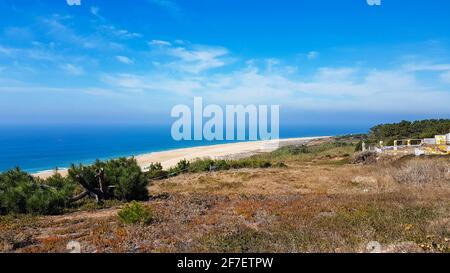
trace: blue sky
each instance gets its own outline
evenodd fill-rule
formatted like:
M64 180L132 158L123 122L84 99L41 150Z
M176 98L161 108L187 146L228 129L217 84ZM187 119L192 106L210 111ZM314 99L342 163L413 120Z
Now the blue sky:
M170 121L170 109L177 104L192 104L193 96L203 96L205 103L226 104L280 104L283 123L374 123L404 119L436 117L450 118L450 1L382 0L381 6L369 6L365 0L276 0L244 0L240 1L218 0L81 0L79 5L69 5L67 0L0 0L0 124L81 123L158 123Z

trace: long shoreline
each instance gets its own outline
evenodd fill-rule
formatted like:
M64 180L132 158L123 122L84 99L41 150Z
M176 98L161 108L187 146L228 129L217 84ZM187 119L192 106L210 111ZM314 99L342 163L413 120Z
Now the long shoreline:
M191 147L143 154L135 156L139 166L144 170L151 164L158 162L166 169L176 165L179 161L184 159L188 160L192 160L200 158L207 158L216 159L233 158L246 157L255 154L269 152L273 151L283 146L292 145L304 144L313 140L317 140L321 139L330 138L330 136L324 136L322 137L312 137L292 138L275 140L246 142L242 142ZM55 173L55 170L47 170L34 173L33 176L45 179L51 176ZM68 173L67 169L61 169L57 172L64 176Z

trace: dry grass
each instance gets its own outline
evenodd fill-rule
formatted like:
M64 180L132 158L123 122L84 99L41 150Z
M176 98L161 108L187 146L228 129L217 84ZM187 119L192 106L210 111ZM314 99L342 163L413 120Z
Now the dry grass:
M416 159L410 160L404 163L401 167L396 169L390 168L393 177L398 183L410 185L439 184L443 183L448 185L450 182L450 161L445 159L432 159L428 158L426 159Z
M17 252L64 252L66 244L72 240L80 240L84 252L365 252L369 241L377 241L381 243L385 252L450 252L450 185L445 168L449 158L404 158L393 162L384 160L368 165L349 165L352 146L330 147L309 153L271 155L273 162L286 162L287 168L230 170L225 172L189 174L153 183L149 188L151 194L170 197L163 199L157 199L144 203L153 211L156 221L148 225L122 225L117 219L118 206L98 211L86 211L60 216L34 218L24 217L4 217L0 219L0 251Z

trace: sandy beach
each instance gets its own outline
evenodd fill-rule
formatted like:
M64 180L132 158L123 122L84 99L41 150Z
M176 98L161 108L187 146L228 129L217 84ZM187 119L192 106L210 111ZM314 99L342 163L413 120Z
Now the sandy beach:
M223 159L240 158L249 156L260 153L270 152L284 146L304 144L310 141L330 137L307 137L303 138L295 138L275 140L265 141L243 142L205 146L200 146L173 150L144 154L135 156L136 159L140 167L144 170L152 163L160 162L164 168L169 168L176 165L179 161L184 159L188 160L192 160L200 158ZM33 175L44 179L54 174L55 170L48 170L33 174ZM67 170L63 169L57 171L63 176L67 175Z

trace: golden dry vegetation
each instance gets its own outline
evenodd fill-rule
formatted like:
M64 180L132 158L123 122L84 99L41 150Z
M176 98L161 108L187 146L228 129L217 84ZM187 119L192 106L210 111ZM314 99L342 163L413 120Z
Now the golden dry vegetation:
M209 173L185 174L165 180L153 181L149 187L152 199L141 204L152 211L154 220L147 224L125 225L118 220L117 214L122 204L112 204L101 209L88 208L65 215L40 217L24 216L6 216L0 218L0 251L13 252L67 252L66 244L72 240L80 241L83 252L367 252L369 242L376 241L382 245L382 252L450 252L450 158L382 158L372 164L351 164L354 148L352 141L330 140L310 144L306 150L284 150L256 156L277 164L275 168L233 170Z

